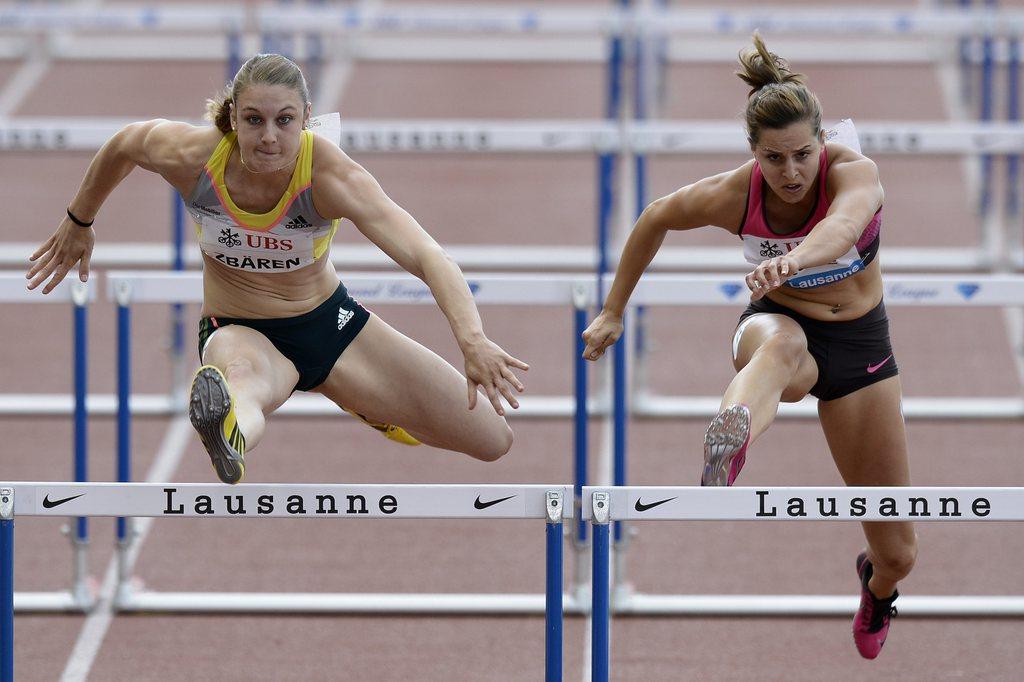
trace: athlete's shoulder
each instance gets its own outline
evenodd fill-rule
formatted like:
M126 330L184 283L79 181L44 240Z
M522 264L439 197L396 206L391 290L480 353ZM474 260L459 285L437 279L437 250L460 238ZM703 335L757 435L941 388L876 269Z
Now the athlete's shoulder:
M881 184L878 166L873 160L859 152L845 145L835 142L830 142L825 144L828 154L827 189L830 196L834 197L837 192L853 189L880 189Z
M165 175L185 171L200 170L224 135L213 126L198 126L183 122L163 119L155 119L129 125L126 129L127 145L140 164L148 169Z
M315 133L309 133L312 137L312 166L314 177L328 175L342 178L361 167L333 141Z

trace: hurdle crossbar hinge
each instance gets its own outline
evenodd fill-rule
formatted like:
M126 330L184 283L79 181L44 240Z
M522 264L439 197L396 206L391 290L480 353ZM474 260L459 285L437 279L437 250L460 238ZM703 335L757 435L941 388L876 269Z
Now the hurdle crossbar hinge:
M114 295L116 303L121 306L128 306L131 302L133 291L133 287L132 282L125 279L121 279L116 282L114 290Z
M561 523L563 515L563 506L562 491L548 491L546 494L546 510L548 523Z
M592 495L592 523L602 525L608 524L610 519L610 495L606 492L594 492Z
M586 309L591 304L591 292L589 288L582 283L578 282L572 286L572 299L574 308L578 310Z
M74 305L81 307L86 305L89 300L89 283L78 280L71 283L71 298Z
M6 488L0 488L0 519L5 520L13 520L14 516L14 489L5 487Z

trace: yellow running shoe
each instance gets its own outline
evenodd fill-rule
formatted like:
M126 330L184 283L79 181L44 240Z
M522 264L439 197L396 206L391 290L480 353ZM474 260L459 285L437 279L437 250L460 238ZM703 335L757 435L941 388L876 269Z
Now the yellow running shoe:
M347 408L342 408L347 412L372 428L379 431L388 439L401 444L412 446L421 445L419 441L402 428L396 425L370 421L366 417L355 412Z
M244 465L245 439L238 427L233 402L224 376L216 367L207 365L199 368L194 377L190 394L189 414L191 423L198 433L220 480L229 484L236 484L243 478L245 469Z

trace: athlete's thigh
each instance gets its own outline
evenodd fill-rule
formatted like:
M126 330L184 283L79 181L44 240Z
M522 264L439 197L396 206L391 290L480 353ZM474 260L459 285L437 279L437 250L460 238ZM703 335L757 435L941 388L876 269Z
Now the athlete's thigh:
M845 483L850 486L910 486L910 471L904 422L901 407L901 383L898 375L868 386L836 400L818 402L818 411L825 436L837 467ZM909 542L913 540L913 528L911 523L863 523L869 541L874 548L881 550L887 544L895 542Z
M244 389L250 393L252 398L258 400L265 412L275 410L289 398L298 380L298 373L293 363L281 354L275 346L262 334L248 327L234 324L218 328L207 342L202 355L202 363L217 366L229 379L237 372L244 372Z
M817 364L808 350L808 343L804 331L796 321L784 315L769 313L756 313L744 319L737 327L733 336L733 360L735 369L738 373L749 363L753 356L769 339L782 335L792 340L791 347L798 357L798 367L790 383L784 391L781 398L784 402L794 402L804 398L817 381L818 377Z
M485 396L479 396L474 410L468 410L468 392L466 380L460 372L432 351L395 330L372 313L368 322L338 360L326 381L316 389L334 401L375 421L397 424L412 432L429 436L436 444L454 446L481 429L504 427L504 419L495 413Z

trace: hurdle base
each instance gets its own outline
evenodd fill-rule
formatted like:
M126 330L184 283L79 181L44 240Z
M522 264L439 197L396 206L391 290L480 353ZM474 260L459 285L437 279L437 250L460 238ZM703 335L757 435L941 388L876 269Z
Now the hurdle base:
M543 615L545 611L545 594L400 594L378 593L228 593L206 592L165 592L147 591L120 594L114 606L118 612L133 613L343 613L466 615ZM563 612L571 614L581 614L589 610L589 602L566 592L563 596Z
M610 607L616 616L788 616L851 617L859 607L859 598L854 596L808 595L650 595L622 592L616 594ZM911 595L900 597L897 604L901 617L1024 617L1024 596L945 596Z
M95 600L91 594L79 590L74 593L70 591L44 592L14 592L14 609L16 613L88 613L95 606Z

